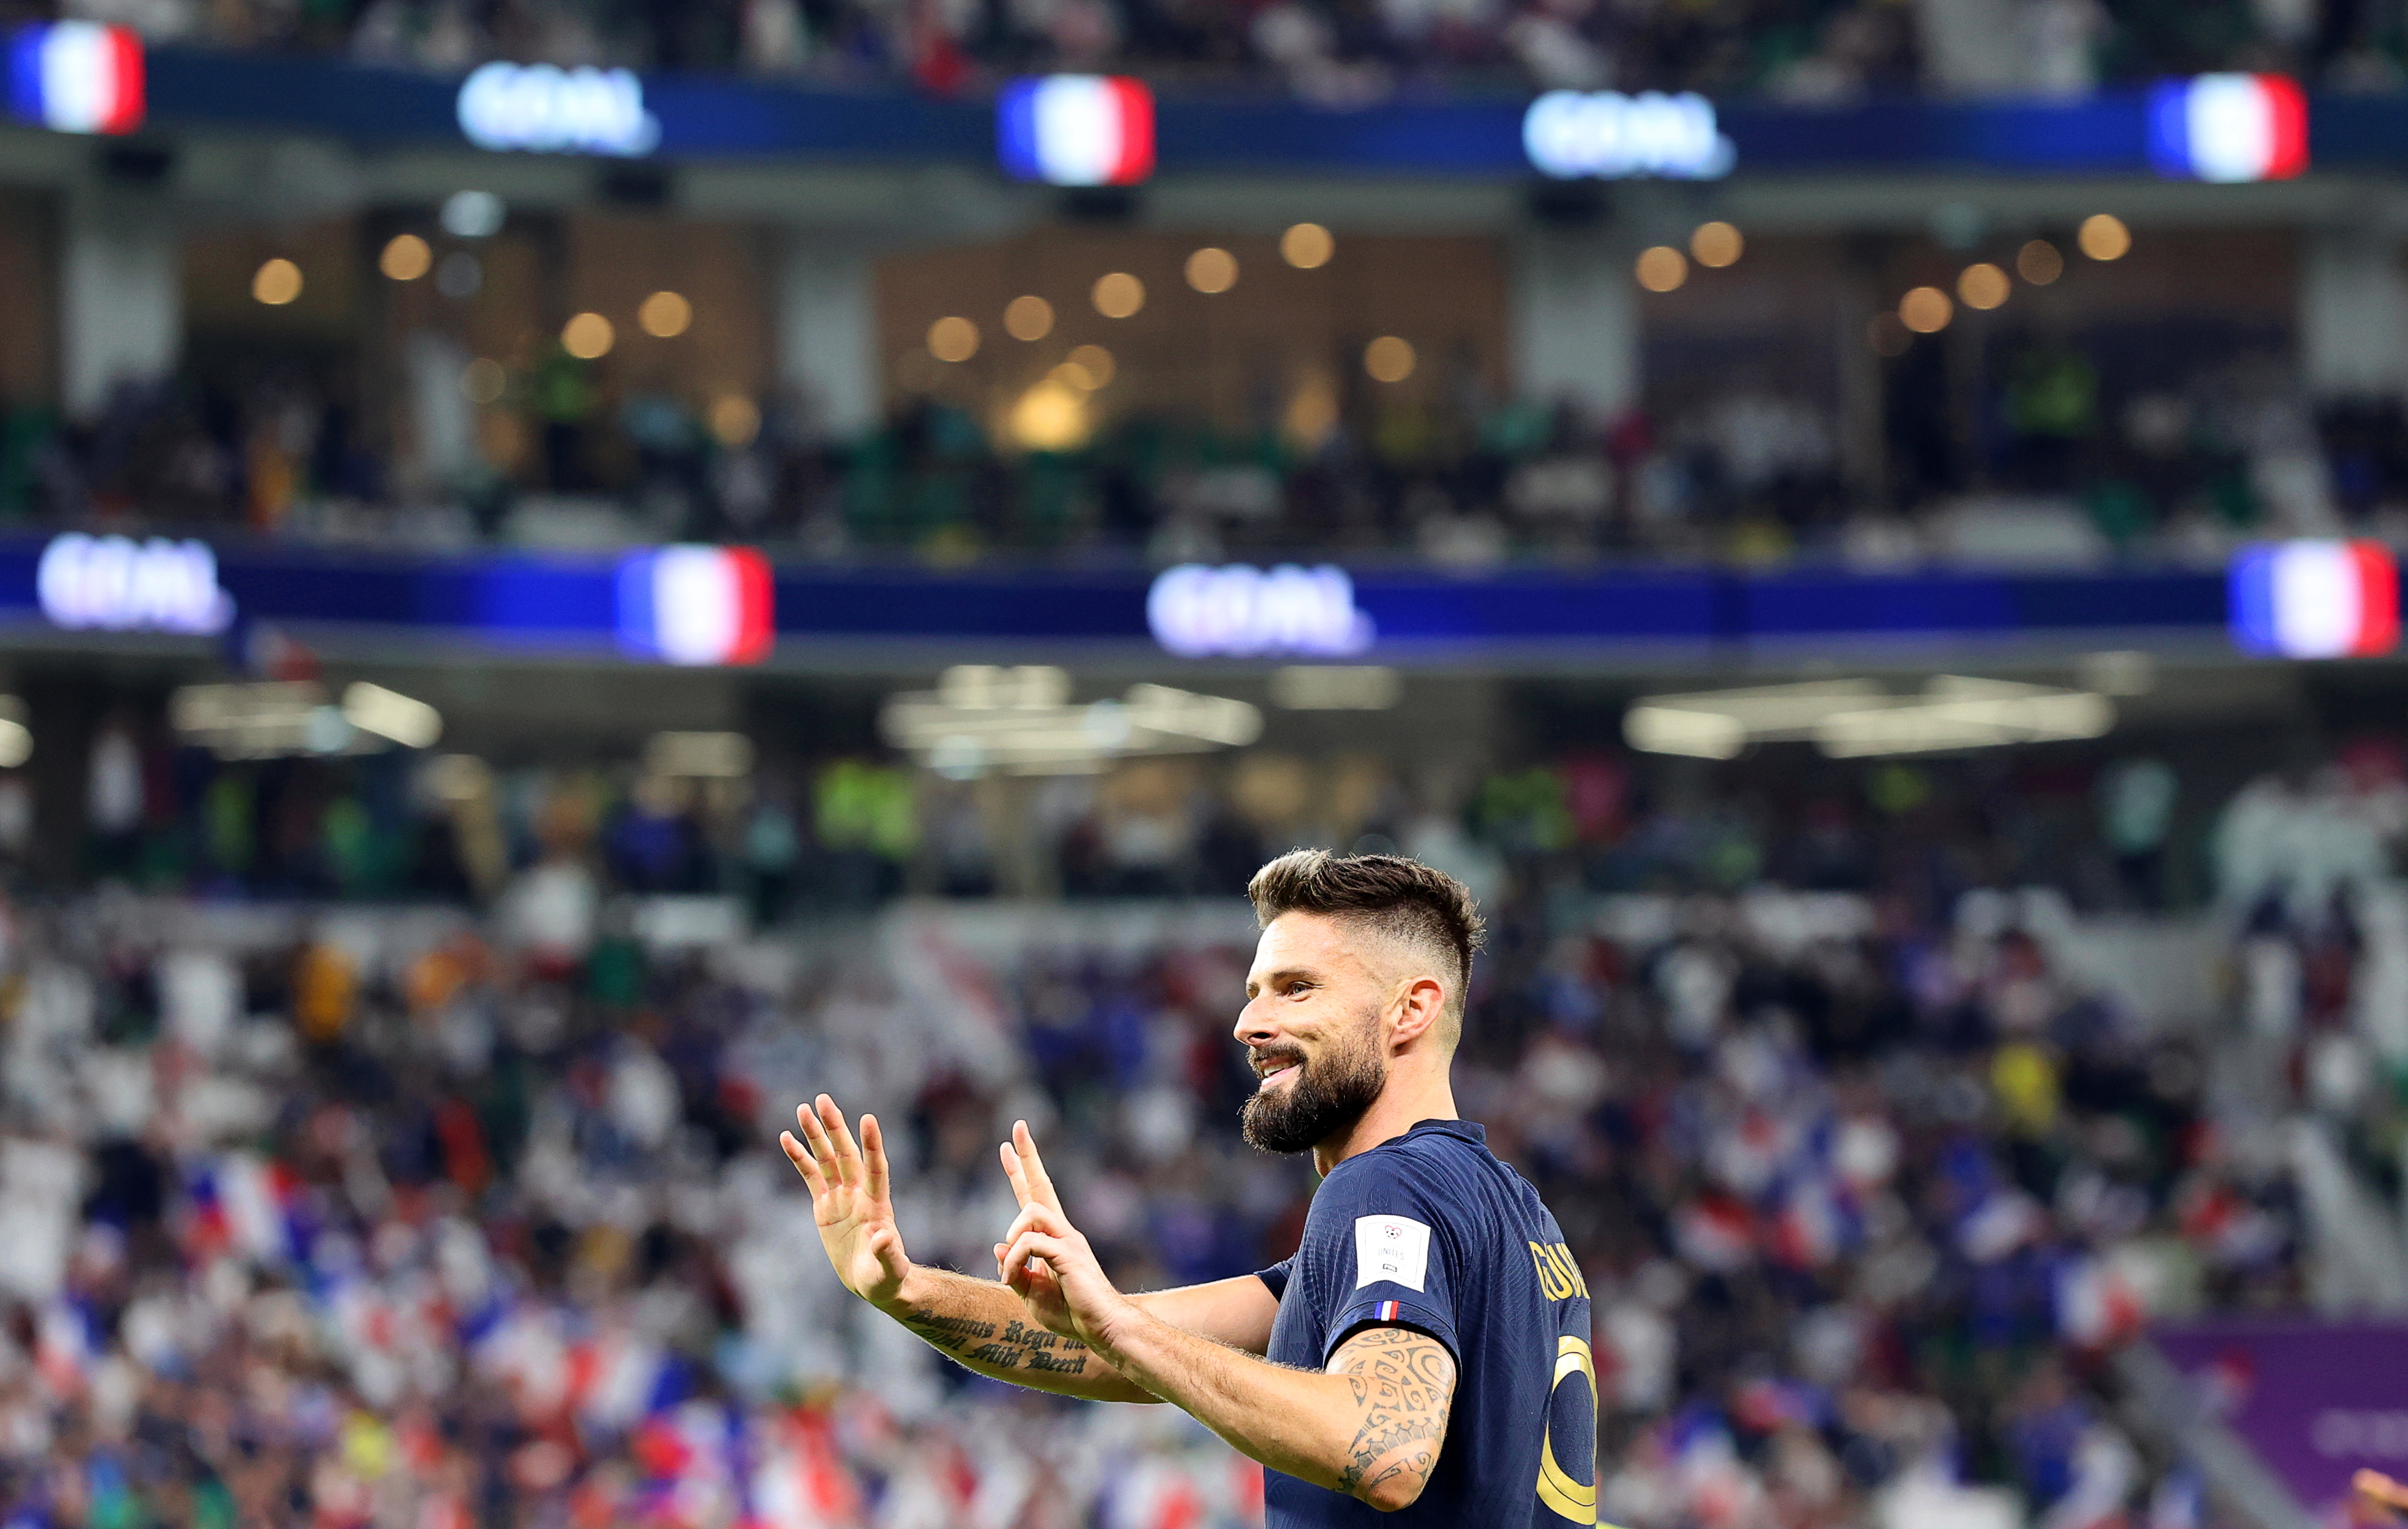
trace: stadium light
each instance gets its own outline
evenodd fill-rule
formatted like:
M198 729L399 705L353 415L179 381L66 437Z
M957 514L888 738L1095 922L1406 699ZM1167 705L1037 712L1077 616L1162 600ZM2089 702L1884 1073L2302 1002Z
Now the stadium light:
M1828 757L1851 758L2097 737L2111 730L2116 717L2112 700L2095 692L1945 675L1933 677L1917 694L1895 694L1868 678L1641 698L1625 714L1625 739L1637 750L1722 760L1734 757L1752 742L1813 741Z
M740 779L752 775L755 753L751 738L740 733L726 732L666 731L652 735L646 744L643 763L652 775L689 779Z
M966 779L995 772L1022 776L1092 773L1125 757L1200 752L1252 744L1262 735L1261 712L1247 702L1153 684L1135 684L1120 698L1073 703L1067 673L1049 666L956 665L947 670L933 692L901 693L890 697L880 718L885 740L942 775Z
M1402 682L1396 669L1376 665L1312 664L1283 666L1271 673L1268 693L1274 705L1288 710L1384 710L1395 707L1401 697Z
M438 741L444 729L440 713L430 704L369 682L359 680L345 689L340 708L343 718L355 728L408 748L424 749Z
M34 750L35 739L29 724L30 719L29 709L22 699L14 695L0 695L0 768L14 768L26 763Z
M296 755L342 755L380 751L399 741L378 730L360 726L352 719L350 693L342 708L330 704L324 688L314 681L265 681L197 684L182 687L170 695L168 713L171 726L184 742L208 749L222 759L263 759ZM432 714L433 708L391 692L380 693L393 701ZM371 703L368 711L392 721L401 708Z

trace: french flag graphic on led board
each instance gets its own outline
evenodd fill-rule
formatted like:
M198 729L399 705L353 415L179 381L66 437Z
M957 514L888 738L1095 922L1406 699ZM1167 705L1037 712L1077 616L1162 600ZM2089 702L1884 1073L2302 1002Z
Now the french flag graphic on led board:
M1004 169L1016 179L1069 187L1137 184L1148 179L1154 165L1154 101L1143 82L1125 77L1063 75L1014 81L1004 89L997 102L997 152Z
M2299 659L2318 659L2390 653L2400 638L2398 575L2394 557L2383 544L2363 540L2303 540L2245 547L2236 555L2229 573L2229 623L2234 644L2246 651Z
M2149 158L2160 176L2232 184L2299 177L2309 165L2307 100L2297 82L2278 75L2221 73L2160 85L2151 93Z
M617 575L617 630L622 648L634 656L675 664L710 665L756 663L767 657L774 643L772 583L768 562L751 549L680 545L646 550L623 559Z
M141 124L145 114L144 62L139 37L128 27L74 21L22 26L10 38L8 93L11 114L23 121L62 132L117 135L130 133Z

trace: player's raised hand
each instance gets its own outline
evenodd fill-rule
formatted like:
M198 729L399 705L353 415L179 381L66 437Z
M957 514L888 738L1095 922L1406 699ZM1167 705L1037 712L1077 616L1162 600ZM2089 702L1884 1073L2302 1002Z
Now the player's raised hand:
M889 1170L881 1128L872 1114L861 1117L861 1142L857 1148L841 1111L824 1093L810 1105L798 1107L796 1116L803 1136L782 1132L780 1145L811 1190L816 1225L838 1277L855 1293L882 1308L896 1302L911 1266L894 1218L889 1187Z
M1042 1163L1025 1120L1015 1122L1011 1140L999 1145L1001 1164L1023 1210L1032 1204L1039 1204L1066 1217L1058 1193ZM1068 1334L1071 1324L1062 1294L1048 1267L1040 1262L1029 1265L1025 1287L1015 1287L1040 1322L1053 1332ZM1000 1279L1010 1239L993 1245Z
M1019 1295L1036 1319L1050 1330L1109 1353L1111 1330L1137 1311L1133 1304L1111 1285L1087 1240L1059 1207L1053 1187L1023 1122L1016 1129L1012 1148L1020 1159L1013 1179L1015 1191L1025 1190L1023 1207L1001 1246L998 1261L1000 1278Z

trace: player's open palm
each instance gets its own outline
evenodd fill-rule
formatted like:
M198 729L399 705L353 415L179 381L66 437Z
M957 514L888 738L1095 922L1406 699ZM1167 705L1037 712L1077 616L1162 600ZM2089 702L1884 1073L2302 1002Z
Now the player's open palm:
M846 1287L882 1308L896 1302L911 1266L894 1216L882 1131L874 1116L864 1114L858 1148L836 1103L825 1093L796 1112L802 1137L782 1132L780 1145L810 1188L816 1223L830 1262Z

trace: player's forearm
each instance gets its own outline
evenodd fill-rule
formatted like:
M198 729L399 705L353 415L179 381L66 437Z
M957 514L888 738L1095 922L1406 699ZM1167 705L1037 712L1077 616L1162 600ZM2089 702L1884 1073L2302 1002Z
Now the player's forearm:
M1434 1338L1401 1329L1376 1329L1340 1351L1338 1373L1317 1373L1283 1366L1201 1338L1138 1311L1110 1331L1105 1354L1121 1373L1196 1417L1242 1453L1282 1473L1359 1499L1384 1511L1407 1506L1418 1497L1443 1441L1453 1387L1453 1362Z
M1111 1333L1106 1356L1116 1370L1140 1386L1188 1412L1240 1451L1270 1468L1340 1491L1340 1440L1336 1418L1347 1388L1340 1379L1279 1365L1181 1330L1140 1310Z
M914 1266L895 1300L880 1304L881 1310L958 1363L978 1373L1033 1389L1095 1400L1151 1403L1160 1398L1120 1375L1101 1355L1076 1340L1053 1334L1027 1321L1027 1309L1008 1287L944 1270Z

